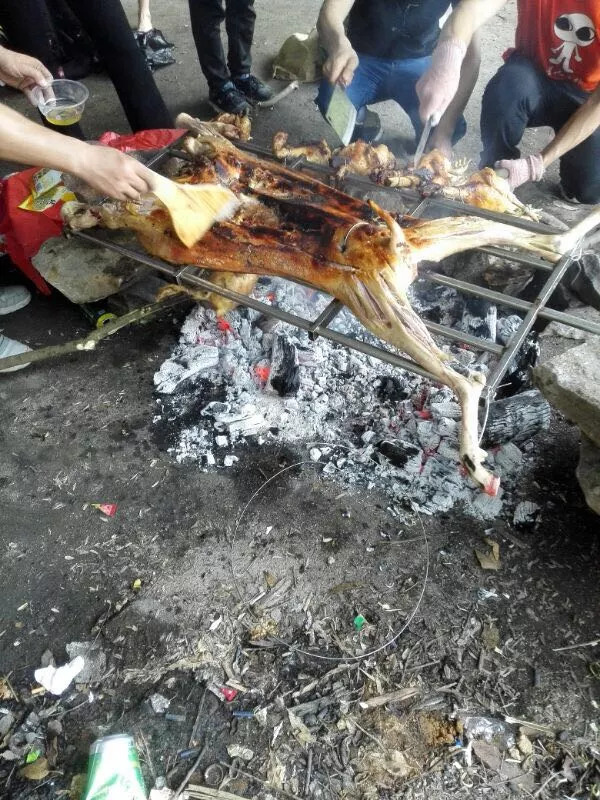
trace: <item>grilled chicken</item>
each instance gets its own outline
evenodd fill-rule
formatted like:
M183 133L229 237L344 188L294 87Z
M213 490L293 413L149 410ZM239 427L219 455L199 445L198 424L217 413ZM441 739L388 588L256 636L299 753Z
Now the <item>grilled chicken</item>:
M220 113L208 122L204 122L182 112L176 119L175 123L177 128L182 128L192 130L197 126L208 125L215 132L231 140L248 141L251 137L251 121L249 116L243 115L237 115L229 113Z
M446 185L433 189L434 195L460 201L479 208L537 219L537 216L533 210L524 204L513 194L507 181L490 168L484 168L470 176L464 183L452 186Z
M368 176L375 171L382 169L393 169L396 165L396 158L385 144L375 146L359 140L348 145L337 149L332 153L331 166L336 170L336 174L339 179L343 178L346 174L352 174Z
M325 139L308 143L294 147L287 144L288 140L288 132L280 131L273 136L272 145L272 151L275 156L282 160L288 158L297 158L301 157L309 162L324 165L328 165L330 161L332 153L330 148Z
M486 245L506 245L530 250L554 262L600 220L600 207L573 230L555 237L469 216L424 221L409 217L397 219L373 203L348 196L314 179L244 153L207 129L200 137L187 139L185 145L198 164L180 179L192 181L210 177L230 187L242 201L233 218L217 223L193 248L185 248L174 233L167 210L150 196L140 202L108 202L95 208L83 207L80 214L71 205L68 222L75 228L93 224L134 230L146 251L173 264L193 265L222 272L279 276L307 283L342 301L373 334L401 350L439 382L453 388L462 406L460 449L462 463L475 482L492 495L497 491L498 481L483 465L486 453L478 445L478 405L485 378L454 363L451 355L438 347L407 299L407 288L414 279L420 260L437 261L451 254Z

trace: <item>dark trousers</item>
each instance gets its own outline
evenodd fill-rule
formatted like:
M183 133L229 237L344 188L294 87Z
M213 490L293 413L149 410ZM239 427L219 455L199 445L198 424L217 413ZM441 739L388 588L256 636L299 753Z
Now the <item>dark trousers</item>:
M527 127L549 126L557 132L588 98L589 94L567 81L557 81L549 78L528 59L518 54L513 54L499 70L486 87L482 100L481 129L483 148L481 155L481 166L493 166L494 162L501 159L520 158L519 144ZM600 202L600 131L596 131L584 141L560 158L560 179L566 195L582 202L592 204Z
M254 0L189 0L190 17L193 35L202 71L208 83L210 91L216 91L230 79L251 72L251 52L256 14L254 10ZM220 28L224 20L228 41L228 54L226 62L221 39Z
M93 43L115 88L133 132L152 128L173 127L173 120L158 90L144 58L135 41L120 0L65 0L71 10ZM52 44L52 17L45 0L0 0L0 20L5 30L11 48L36 57L55 73L58 66ZM92 97L88 102L94 102Z

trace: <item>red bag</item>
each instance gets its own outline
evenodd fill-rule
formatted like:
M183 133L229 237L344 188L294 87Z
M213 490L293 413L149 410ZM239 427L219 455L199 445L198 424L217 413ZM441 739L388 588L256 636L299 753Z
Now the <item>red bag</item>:
M4 238L0 244L0 248L9 255L12 261L35 285L43 294L51 294L51 289L30 261L37 253L42 244L49 238L60 235L62 231L61 210L62 205L61 201L42 212L33 212L21 209L18 206L30 195L33 176L40 168L35 167L11 175L0 182L0 237ZM158 129L143 131L128 135L120 135L113 132L106 132L100 138L100 143L126 152L159 149L170 144L182 135L182 130Z

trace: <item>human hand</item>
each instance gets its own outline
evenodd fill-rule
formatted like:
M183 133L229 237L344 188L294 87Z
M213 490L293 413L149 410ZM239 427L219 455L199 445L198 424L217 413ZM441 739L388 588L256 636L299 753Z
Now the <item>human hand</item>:
M352 81L354 73L358 65L359 61L358 56L347 40L347 43L342 45L329 55L323 66L323 73L328 80L333 85L338 84L343 88L347 88Z
M106 195L119 200L140 200L140 195L150 191L150 187L152 172L136 159L110 147L81 143L83 149L79 155L78 160L80 165L73 170L75 174L102 195Z
M498 170L505 170L509 173L507 179L512 190L526 182L533 181L540 181L544 174L544 164L542 154L534 154L524 158L514 159L506 159L498 161L494 164L494 168Z
M461 65L466 52L466 46L462 41L454 39L447 39L439 42L432 55L431 63L428 69L416 83L416 92L420 102L419 114L424 123L431 118L434 125L438 123L455 95L458 88L460 79Z
M15 52L0 46L0 78L4 83L25 93L31 102L35 105L31 95L32 90L36 87L46 88L53 79L52 73L38 60L25 54Z

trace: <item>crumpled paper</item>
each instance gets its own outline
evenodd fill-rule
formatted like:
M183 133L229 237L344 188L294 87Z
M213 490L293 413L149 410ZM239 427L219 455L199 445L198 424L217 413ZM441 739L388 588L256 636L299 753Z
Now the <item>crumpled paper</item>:
M76 676L83 670L85 663L83 657L77 656L70 662L58 668L52 665L35 670L34 674L35 680L43 686L49 692L57 696L63 694L70 685Z

